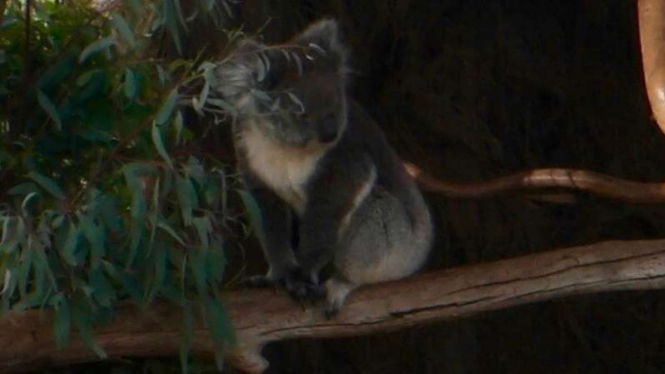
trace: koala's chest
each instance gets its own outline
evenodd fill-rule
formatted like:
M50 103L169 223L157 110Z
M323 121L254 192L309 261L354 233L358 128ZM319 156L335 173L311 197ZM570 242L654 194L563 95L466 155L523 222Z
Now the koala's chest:
M317 164L324 153L323 150L308 151L280 146L256 131L249 131L242 137L242 144L246 165L250 171L285 201L299 214L303 213L307 200L305 188L315 172Z

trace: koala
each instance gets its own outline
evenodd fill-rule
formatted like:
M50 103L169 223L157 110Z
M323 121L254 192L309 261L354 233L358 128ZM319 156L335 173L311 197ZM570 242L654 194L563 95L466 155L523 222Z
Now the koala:
M420 192L380 128L348 94L348 53L340 38L336 20L321 20L307 27L303 32L281 45L267 46L252 40L244 41L231 56L215 68L215 84L211 92L220 95L236 109L233 130L238 166L247 188L259 206L262 221L264 254L269 265L267 274L250 278L248 283L256 285L282 285L296 299L313 299L325 295L327 316L331 316L338 312L349 292L361 285L398 279L409 276L421 267L428 256L433 235L430 213ZM325 267L331 275L323 282L321 275Z

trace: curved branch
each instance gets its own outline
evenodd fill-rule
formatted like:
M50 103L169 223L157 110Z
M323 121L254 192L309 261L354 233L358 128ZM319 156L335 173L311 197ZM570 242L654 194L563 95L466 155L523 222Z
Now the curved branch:
M300 308L283 293L272 290L240 290L224 294L225 305L236 328L238 346L226 353L229 363L247 373L260 373L269 365L260 355L261 347L270 342L287 339L351 336L395 330L439 320L455 319L486 311L572 295L608 291L665 288L665 239L656 241L610 242L525 256L518 258L430 273L404 280L365 287L352 294L338 316L332 320L326 320L319 307ZM43 367L100 360L77 339L61 350L55 348L51 326L52 316L50 312L29 311L5 316L0 322L0 373L21 373ZM95 330L95 338L103 346L110 358L176 355L179 349L181 317L179 307L163 303L156 303L143 310L128 306L118 309L112 322ZM195 326L193 349L195 354L212 356L213 346L204 327L200 323Z
M454 183L440 180L429 175L413 164L404 162L407 171L424 189L451 197L462 198L481 198L527 191L539 191L551 189L569 189L588 192L610 198L636 203L665 203L665 183L650 183L630 181L595 172L584 170L554 168L550 169L535 169L476 183Z

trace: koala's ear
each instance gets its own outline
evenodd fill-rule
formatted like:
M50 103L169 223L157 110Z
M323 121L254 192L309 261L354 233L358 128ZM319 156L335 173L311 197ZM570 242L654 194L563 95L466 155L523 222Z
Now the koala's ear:
M340 35L339 26L336 20L330 19L324 19L314 23L309 26L299 35L294 38L293 42L308 47L313 44L321 48L327 52L331 52L342 55L346 52Z

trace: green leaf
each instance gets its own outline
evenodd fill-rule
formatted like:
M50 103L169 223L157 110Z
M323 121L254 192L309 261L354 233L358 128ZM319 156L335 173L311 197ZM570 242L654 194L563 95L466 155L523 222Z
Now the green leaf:
M152 260L154 267L152 286L150 287L150 291L146 300L146 303L150 303L161 290L166 279L167 273L167 265L168 261L167 254L169 247L168 243L158 242Z
M28 173L27 177L33 180L48 192L55 197L62 199L66 198L65 197L61 189L52 179L42 175L34 171Z
M28 214L27 208L31 201L32 200L40 195L36 192L30 192L23 200L22 204L21 205L21 210L26 214Z
M183 314L182 337L180 340L180 348L179 355L181 366L181 373L188 373L188 363L189 355L193 338L194 328L194 318L191 307L188 303L183 306Z
M105 37L98 40L86 46L79 56L79 63L83 63L89 56L97 52L108 48L115 43L113 39L114 38L110 37Z
M260 210L256 201L253 196L245 191L238 190L238 192L249 216L250 223L255 230L258 237L261 242L265 243L264 229L263 224L262 216Z
M91 247L91 264L93 268L97 267L100 263L106 251L105 252L106 233L103 227L94 223L92 217L89 215L78 215L83 233Z
M77 86L81 87L86 85L90 80L92 76L101 71L100 69L93 69L84 73L77 78L76 82Z
M156 168L152 165L145 163L132 163L124 166L123 170L127 184L132 194L132 199L130 211L131 221L131 240L127 262L127 267L131 267L138 251L146 224L146 214L147 206L143 192L144 187L143 182L145 178L154 175Z
M113 288L108 281L101 269L101 266L91 271L89 278L90 286L93 290L93 297L101 306L106 307L111 307L113 303L117 298L116 294Z
M165 71L161 65L156 65L156 67L160 83L163 85L167 82L170 81L170 77L168 73Z
M188 31L187 26L182 9L180 4L180 0L173 0L176 12L174 13L176 13L181 24L185 31Z
M66 346L69 340L71 328L71 321L69 307L66 297L62 292L60 292L52 297L51 301L54 305L55 310L54 323L54 335L57 348L62 348Z
M198 200L196 192L190 179L186 177L178 176L176 182L176 189L182 215L184 226L192 226L193 210L198 207Z
M154 240L155 236L157 227L157 222L159 218L160 207L159 203L160 203L160 180L159 176L155 181L152 193L152 211L149 218L151 223L150 249L151 251Z
M206 249L210 247L209 239L209 235L212 231L212 226L210 220L206 215L202 217L193 217L193 223L196 229L200 239L202 247Z
M11 188L7 191L7 194L12 195L26 195L33 192L40 192L40 191L36 184L31 182L26 182L17 185Z
M177 102L178 97L178 93L177 88L174 88L169 94L167 98L163 103L158 112L155 118L155 123L158 125L164 124L170 117L174 109Z
M199 97L198 102L201 104L199 105L204 105L208 99L209 92L210 88L210 84L206 81L204 84L204 86L199 95Z
M152 137L153 143L159 154L166 162L168 164L169 168L173 169L173 165L171 160L165 148L161 134L160 127L155 121L152 127Z
M89 314L82 310L80 310L84 308L80 305L75 305L74 310L74 321L77 327L80 336L86 346L90 349L102 359L106 359L107 355L102 346L98 342L94 340L91 330L91 323L90 319Z
M163 2L164 6L162 15L164 19L167 28L172 38L177 49L178 53L182 54L182 48L176 16L177 8L178 4L175 4L180 0L164 0Z
M59 58L54 63L50 63L44 67L49 66L41 75L40 73L35 86L41 90L50 90L67 79L74 70L76 66L76 58L74 53L70 51L66 51L61 58Z
M190 265L194 279L197 291L198 291L199 295L206 295L208 287L207 286L207 277L206 250L201 248L194 249L196 250L189 251Z
M194 179L194 181L200 185L204 185L207 176L202 164L200 162L196 157L190 156L187 163L185 168L187 175Z
M173 121L173 125L175 130L176 135L176 139L175 141L176 145L179 145L181 141L181 136L184 125L184 122L182 114L180 111L177 111L175 117Z
M11 254L18 248L19 242L18 240L11 240L1 243L0 245L0 254L6 253L7 254Z
M123 38L133 47L137 44L133 33L125 19L119 14L113 12L112 17L112 21L115 27Z
M142 193L134 193L132 198L131 215L131 235L130 252L128 256L127 263L128 267L132 266L138 252L138 249L140 245L145 225L145 220L146 204Z
M211 242L211 247L207 253L207 261L206 259L208 278L213 282L220 282L223 278L225 268L226 264L226 259L224 251L222 247L221 242L218 238L213 238L216 239Z
M76 266L77 264L76 256L75 255L78 244L79 238L79 228L72 222L70 222L69 230L66 239L63 250L61 254L67 263L72 266Z
M65 219L65 215L61 214L60 214L52 220L51 225L52 228L57 228L63 223Z
M112 134L109 132L95 128L85 128L78 131L78 135L82 138L92 142L98 143L109 144L113 141L114 138Z
M12 306L12 310L19 312L36 307L43 303L43 295L37 292L32 292L25 295L16 303Z
M138 178L148 175L152 175L156 173L157 168L153 165L148 163L137 162L133 162L123 166L123 172L125 176L127 183L132 189L137 188L140 192L140 185L134 186L134 184L138 183Z
M222 182L214 175L218 173L214 172L213 171L213 175L208 175L206 179L206 183L204 184L202 193L204 198L207 205L208 206L216 209L219 201L222 196Z
M18 272L17 272L19 291L21 295L27 295L27 290L28 282L33 265L34 249L25 249L23 257L18 268Z
M215 361L220 372L223 368L223 356L225 349L230 345L235 345L236 341L235 332L230 322L227 314L220 301L215 298L208 298L205 303L205 313L210 335L213 341L215 354Z
M6 293L13 277L11 271L7 269L5 269L4 274L0 272L0 276L2 280L2 286L0 289L0 295ZM0 268L4 270L4 267Z
M122 285L124 290L133 298L136 303L140 302L142 297L142 293L135 279L121 269L117 269L114 265L109 262L103 262L104 268L109 276L117 281Z
M50 99L40 90L37 91L37 96L39 104L45 112L46 112L56 125L57 130L62 130L62 123L56 107Z
M49 264L46 252L47 248L42 248L36 251L36 258L35 260L36 272L42 273L42 274L47 276L50 283L50 288L57 292L58 288L58 285L56 280L55 275Z
M135 75L131 69L127 68L125 70L125 78L123 86L124 86L124 93L127 98L131 100L135 98L137 92L136 79Z
M168 233L179 243L183 246L185 246L186 245L184 241L175 231L168 223L167 221L160 217L158 217L157 223L157 227L162 229Z

